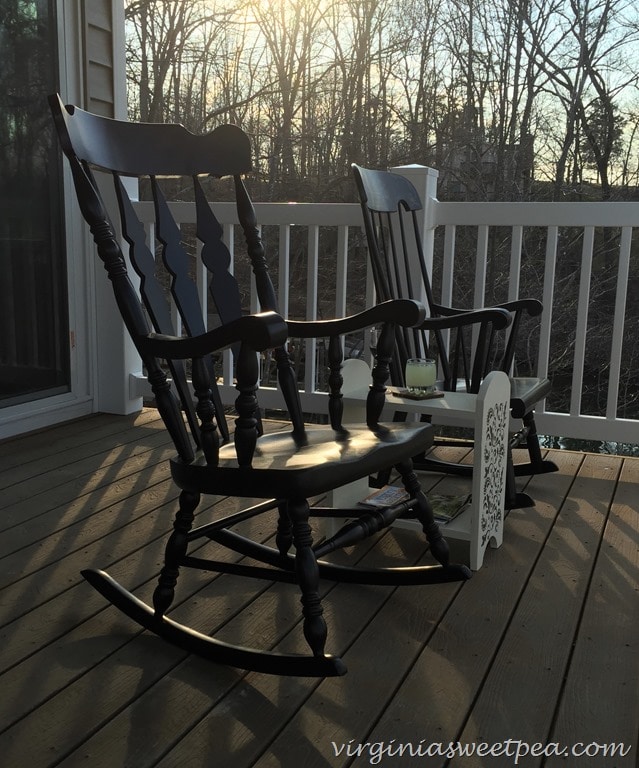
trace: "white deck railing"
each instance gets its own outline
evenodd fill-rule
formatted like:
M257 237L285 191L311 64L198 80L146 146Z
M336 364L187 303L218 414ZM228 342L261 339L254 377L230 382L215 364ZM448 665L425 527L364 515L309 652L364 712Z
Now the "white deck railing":
M460 269L474 272L471 303L480 307L493 290L488 284L491 249L489 245L495 231L509 252L506 274L499 274L504 294L500 301L521 297L522 271L527 264L525 246L528 230L544 228L545 257L536 283L544 311L535 333L534 354L539 375L553 375L551 351L556 354L556 329L561 325L563 338L569 338L568 349L561 353L571 359L570 401L564 412L550 411L548 403L538 408L537 427L544 434L585 439L639 443L639 420L620 417L620 398L627 401L628 393L620 384L628 379L624 343L634 226L639 227L639 203L471 203L441 202L436 199L437 172L417 165L394 169L412 179L424 201L423 225L426 256L438 275L438 293L443 304L455 303L455 284ZM302 229L306 261L305 319L317 319L319 289L335 298L331 308L324 307L324 316L333 311L336 317L352 310L348 286L349 272L356 242L358 259L362 258L361 216L359 204L315 204L257 203L256 208L260 226L279 228L277 283L281 313L287 315L293 303L300 306L300 296L290 296L291 231ZM614 293L614 307L609 344L603 361L599 349L598 368L605 372L601 386L605 408L601 416L583 412L584 373L589 363L588 338L594 329L589 314L593 268L600 258L595 235L601 229L615 234L616 252L605 257L613 262L614 286L605 289ZM580 243L580 269L570 278L575 285L574 303L568 312L560 311L555 297L558 275L563 268L562 233L569 230ZM325 406L325 396L315 393L317 378L315 344L307 342L304 382L307 406L321 411ZM215 205L215 212L225 229L227 242L233 253L235 216L233 204ZM320 235L323 229L331 230L333 262L329 269L323 269ZM194 213L190 204L174 204L173 208L182 224L192 223ZM357 290L367 304L374 300L370 273ZM224 389L230 400L232 389L230 358L224 364ZM458 243L463 239L467 250L470 231L475 259L458 253ZM153 215L149 204L139 203L140 218L150 223ZM203 305L208 301L203 273L199 278ZM140 375L133 375L135 394L144 390Z

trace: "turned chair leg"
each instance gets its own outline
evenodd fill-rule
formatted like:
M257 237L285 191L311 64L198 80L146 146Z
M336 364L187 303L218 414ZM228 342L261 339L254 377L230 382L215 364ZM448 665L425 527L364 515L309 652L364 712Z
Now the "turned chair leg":
M523 417L523 424L526 431L526 446L529 454L531 469L531 473L541 473L549 471L549 466L553 466L551 462L544 462L542 455L534 416L534 412L531 411Z
M276 545L279 552L283 557L287 555L290 549L293 539L291 522L288 511L288 503L282 502L278 508L279 515L278 520L276 538Z
M186 554L188 543L187 535L191 529L194 517L194 513L200 501L200 494L182 491L179 502L179 508L174 521L173 531L166 544L164 565L161 571L153 596L153 603L156 615L161 616L167 611L174 599L176 585L179 573L179 566L182 559Z
M323 657L327 634L327 626L323 616L323 611L319 590L319 571L316 556L312 549L312 530L308 522L310 510L306 499L288 503L288 511L292 524L293 541L296 549L295 560L295 567L297 578L302 594L301 600L304 619L304 635L315 657Z
M521 439L517 447L523 446L523 440L525 437L525 445L528 455L528 461L514 465L514 472L515 476L527 476L541 474L558 471L558 466L552 461L543 458L535 421L535 415L533 410L523 416L522 420Z
M450 556L448 544L442 534L439 526L434 519L433 510L426 496L423 492L411 461L400 464L396 467L402 478L405 489L416 502L414 510L417 518L421 524L425 535L430 545L431 551L436 560L444 566L448 566Z

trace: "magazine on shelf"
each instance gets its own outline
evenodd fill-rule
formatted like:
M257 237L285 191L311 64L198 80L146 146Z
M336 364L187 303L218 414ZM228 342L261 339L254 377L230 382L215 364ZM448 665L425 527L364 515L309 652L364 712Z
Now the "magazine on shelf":
M381 488L376 490L360 502L361 505L378 508L386 508L402 502L408 499L409 495L403 487L390 485L386 485Z
M445 524L453 520L463 512L470 507L472 498L471 494L453 495L440 495L435 494L427 496L433 508L434 518L438 523Z
M403 388L393 388L389 390L391 395L392 394L402 398L414 400L424 400L444 397L445 393L443 390L436 389L426 392L416 392Z

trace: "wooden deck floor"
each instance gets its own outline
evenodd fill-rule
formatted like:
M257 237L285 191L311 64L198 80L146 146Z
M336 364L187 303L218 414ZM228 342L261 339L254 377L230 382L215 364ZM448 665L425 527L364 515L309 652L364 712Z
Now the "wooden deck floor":
M330 651L341 653L350 671L345 678L325 680L283 679L222 668L188 656L144 632L106 603L79 575L84 566L103 567L145 599L149 596L173 514L176 492L169 479L166 459L172 452L153 410L131 417L98 416L0 444L0 588L0 764L5 768L160 766L186 768L384 766L636 766L639 755L639 460L565 452L551 452L561 471L531 480L527 487L537 507L509 513L503 547L488 552L484 566L468 583L397 589L324 584ZM288 585L244 584L233 578L183 574L179 597L194 596L176 608L175 614L227 639L302 651L297 592ZM428 555L420 538L406 530L390 532L352 555L369 564L415 562ZM520 749L562 746L624 743L628 754L605 757L514 757L518 744L506 740L521 740ZM499 756L427 757L427 751L452 741L476 746L483 741ZM253 533L267 540L272 532L267 520L252 523ZM219 499L219 508L234 509L231 499ZM446 478L442 492L462 481ZM256 599L249 587L262 590Z

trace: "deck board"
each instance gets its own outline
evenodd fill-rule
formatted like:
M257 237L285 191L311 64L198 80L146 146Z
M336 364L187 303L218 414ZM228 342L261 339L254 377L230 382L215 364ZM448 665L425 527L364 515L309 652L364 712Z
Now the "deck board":
M521 739L529 744L548 741L555 707L548 704L558 700L571 649L605 521L607 509L621 464L621 459L608 460L605 465L588 455L571 489L570 503L564 504L537 560L486 678L470 719L461 735L462 742L496 742L505 738ZM482 759L477 757L452 760L452 766L482 766ZM528 691L524 707L521 700L521 691Z
M550 451L561 471L526 482L537 506L508 514L502 548L487 551L483 568L468 583L398 588L321 583L329 629L328 651L341 653L350 671L345 678L310 680L279 678L218 667L188 655L143 632L108 604L80 577L83 566L105 567L145 600L151 593L178 497L165 461L171 449L154 410L128 417L97 416L0 443L0 684L0 752L7 767L114 766L306 768L371 765L370 748L355 756L357 744L425 745L451 741L495 743L514 738L530 742L624 742L632 748L625 757L597 758L597 766L620 768L636 765L639 717L639 493L639 459ZM185 572L180 580L175 616L227 640L303 652L297 592L286 584L248 583L238 577ZM358 547L348 555L368 565L410 563L429 557L423 540L408 530L396 530ZM421 757L419 765L459 767L513 764L494 759ZM241 524L262 541L272 540L273 520L265 517ZM424 482L444 493L464 488L464 479L427 475ZM580 766L587 758L527 759L526 766ZM207 520L212 505L228 513L238 507L234 499L213 499L198 514ZM416 764L407 754L379 761L397 767ZM449 448L449 459L473 461L467 451Z
M639 727L639 625L636 608L639 597L639 515L637 511L637 489L639 485L639 463L625 462L598 554L565 685L551 739L565 744L576 733L582 733L580 740L587 744L594 740L632 743ZM549 766L560 766L559 758L548 762Z

